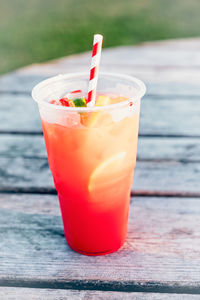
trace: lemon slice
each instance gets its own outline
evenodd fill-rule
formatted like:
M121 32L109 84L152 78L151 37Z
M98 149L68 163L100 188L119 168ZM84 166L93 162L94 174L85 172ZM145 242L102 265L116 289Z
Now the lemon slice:
M97 167L92 173L90 177L89 182L88 188L90 192L99 184L114 176L116 176L116 172L120 172L123 162L124 159L126 155L126 151L124 151L119 153L118 153L110 157L97 166Z

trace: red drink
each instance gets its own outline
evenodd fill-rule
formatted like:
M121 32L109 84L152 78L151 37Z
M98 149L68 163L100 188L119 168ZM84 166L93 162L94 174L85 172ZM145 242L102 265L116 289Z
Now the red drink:
M126 97L107 97L103 96L101 99L102 103L109 101L107 104L116 103L106 108L105 106L88 110L88 108L76 110L72 108L60 109L55 109L54 105L47 104L46 107L40 107L41 116L49 163L53 176L60 203L66 239L71 248L78 252L89 255L98 255L113 252L122 246L126 237L129 207L130 192L136 160L139 113L139 105L140 99L133 102L132 107Z

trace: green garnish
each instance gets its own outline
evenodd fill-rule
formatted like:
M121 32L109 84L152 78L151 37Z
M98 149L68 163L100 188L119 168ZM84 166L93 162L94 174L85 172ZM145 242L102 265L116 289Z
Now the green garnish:
M86 107L87 106L85 98L77 98L73 100L74 103L76 107Z

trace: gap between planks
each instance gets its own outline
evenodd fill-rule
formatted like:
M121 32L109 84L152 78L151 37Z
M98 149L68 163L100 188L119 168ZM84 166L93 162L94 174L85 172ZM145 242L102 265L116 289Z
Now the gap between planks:
M122 292L133 292L154 293L158 293L183 294L200 294L200 285L195 283L193 284L190 282L186 283L176 284L169 282L162 283L156 282L151 282L123 281L123 283L118 281L89 280L67 280L63 281L35 280L27 280L19 279L15 280L11 279L0 279L0 287L10 287L31 288L48 289L81 290L109 291Z
M7 299L11 300L16 299L25 300L29 299L30 300L42 300L46 299L51 300L59 299L61 300L65 299L82 300L88 300L86 299L95 300L108 300L112 299L113 300L161 300L159 299L166 300L172 299L175 300L180 300L180 294L170 294L150 293L142 293L132 292L134 293L126 292L104 291L89 291L87 290L83 291L77 290L45 289L23 288L14 288L0 287L0 299ZM181 297L182 300L194 300L199 299L198 295L194 295L182 294Z
M178 198L195 198L200 199L200 192L193 192L165 191L155 191L139 190L135 191L131 190L131 196L144 197L152 197L159 198L157 197ZM0 193L5 194L24 194L53 195L57 195L57 192L55 188L49 188L25 187L12 187L9 186L5 187L0 187Z
M200 138L200 135L196 135L190 134L191 135L183 134L159 134L145 134L139 133L139 135L137 136L144 138L182 138L180 139L189 138L189 139L196 138ZM24 136L22 135L31 136L35 135L38 136L43 136L43 134L42 130L26 131L18 130L20 131L10 130L0 130L0 135L13 135Z

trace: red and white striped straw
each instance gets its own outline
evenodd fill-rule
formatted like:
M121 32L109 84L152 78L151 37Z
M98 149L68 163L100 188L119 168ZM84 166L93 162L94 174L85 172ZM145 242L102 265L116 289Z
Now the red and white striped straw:
M97 84L99 69L100 60L101 56L102 44L103 40L103 36L99 34L95 34L94 36L93 45L92 58L90 72L89 86L88 93L87 106L93 106L95 105L96 95Z

